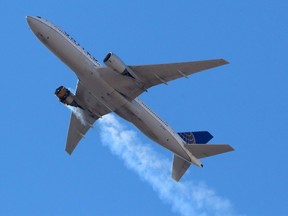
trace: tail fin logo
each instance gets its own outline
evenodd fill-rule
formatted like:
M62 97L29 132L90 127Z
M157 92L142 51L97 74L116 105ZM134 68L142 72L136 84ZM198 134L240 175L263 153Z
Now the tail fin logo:
M195 144L199 143L204 144L208 143L213 137L208 131L198 131L196 132L186 132L178 133L179 136L188 144Z
M196 143L195 138L192 132L185 132L181 133L178 133L179 136L188 144L194 144Z

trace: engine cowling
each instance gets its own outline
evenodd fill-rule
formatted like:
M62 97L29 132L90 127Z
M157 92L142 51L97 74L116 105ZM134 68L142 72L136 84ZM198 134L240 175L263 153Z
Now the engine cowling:
M123 61L115 54L111 52L109 52L106 56L103 61L108 67L121 74L125 74L128 73L127 68L127 67Z
M76 107L80 107L75 100L75 95L69 90L63 86L58 87L55 91L55 95L57 96L61 103L63 103L63 104L72 106Z

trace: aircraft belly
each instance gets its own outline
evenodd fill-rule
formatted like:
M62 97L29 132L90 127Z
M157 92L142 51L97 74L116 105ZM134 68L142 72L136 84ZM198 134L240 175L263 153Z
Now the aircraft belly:
M151 117L150 118L145 117L140 124L137 121L133 123L137 128L138 128L145 134L153 140L165 148L182 157L189 161L190 159L189 157L182 147L177 141L171 133L171 132L166 129L163 125ZM154 139L152 138L155 137Z
M114 112L121 117L132 123L142 132L148 137L165 148L171 151L187 161L190 161L190 157L186 152L181 145L173 135L172 132L165 127L162 122L161 122L149 113L134 100L128 103L120 109L119 109Z

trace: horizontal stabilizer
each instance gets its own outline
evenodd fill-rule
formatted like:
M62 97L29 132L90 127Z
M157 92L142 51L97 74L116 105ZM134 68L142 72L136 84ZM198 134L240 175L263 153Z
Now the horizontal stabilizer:
M209 142L213 137L208 131L199 131L195 132L182 132L177 134L188 144L202 143L205 144Z
M173 163L172 174L172 178L177 181L181 180L180 179L185 173L190 166L190 163L186 161L180 157L174 154Z
M209 144L203 145L195 144L191 144L187 145L186 143L185 148L188 149L197 159L211 156L227 152L235 150L229 145L225 144Z

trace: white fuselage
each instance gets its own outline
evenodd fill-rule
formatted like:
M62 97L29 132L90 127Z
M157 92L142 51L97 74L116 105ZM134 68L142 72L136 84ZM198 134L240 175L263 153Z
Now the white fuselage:
M151 139L179 156L187 161L201 167L200 161L193 156L184 146L184 142L177 133L176 133L162 120L143 103L138 99L130 100L126 98L103 80L97 70L101 64L86 51L71 37L65 32L51 23L39 17L27 17L28 22L32 30L39 40L57 56L69 67L74 71L81 82L103 106L103 109L114 112L126 120L132 123L147 136ZM102 110L95 110L87 105L86 109L97 117Z

